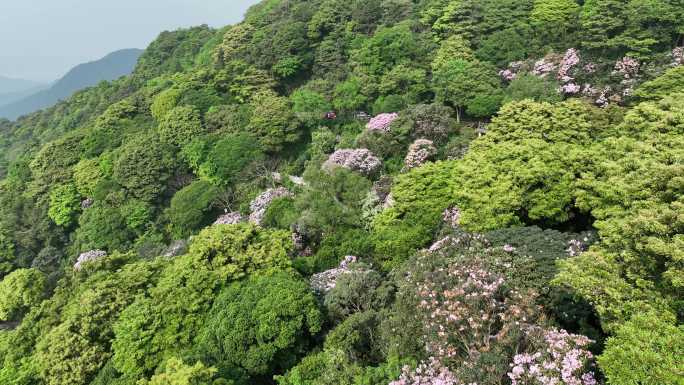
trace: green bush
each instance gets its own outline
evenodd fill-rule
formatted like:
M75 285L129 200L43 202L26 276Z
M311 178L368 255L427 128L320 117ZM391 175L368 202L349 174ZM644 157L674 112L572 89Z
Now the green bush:
M159 135L161 140L166 143L177 147L181 147L188 143L194 138L203 134L205 130L201 120L199 110L191 106L180 106L172 109L161 119L159 126Z
M219 192L218 189L208 182L204 181L196 181L177 192L172 199L167 214L171 223L172 235L177 238L185 238L201 227L210 223L212 219L207 216L211 210Z
M57 225L61 226L68 227L73 223L81 209L80 202L81 204L80 197L74 185L73 184L55 186L50 193L50 203L48 215Z
M11 321L19 318L30 309L39 304L45 295L46 283L46 276L37 269L18 269L4 277L0 282L0 320L5 321Z
M162 144L155 136L139 136L122 147L114 167L113 174L115 180L128 191L131 195L144 201L153 201L165 190L167 179L171 176L175 163L171 155L171 149Z
M246 281L235 283L227 287L219 294L200 334L198 347L200 354L219 367L237 366L246 369L251 375L264 375L290 367L296 362L297 354L307 347L307 341L321 330L322 317L308 283L287 273L277 273L273 275L258 276Z

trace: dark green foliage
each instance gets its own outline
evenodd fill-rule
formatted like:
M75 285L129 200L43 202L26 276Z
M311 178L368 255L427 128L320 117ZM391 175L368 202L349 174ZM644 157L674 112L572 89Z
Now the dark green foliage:
M505 90L503 103L528 99L538 102L557 102L561 100L561 97L557 91L558 85L554 82L550 80L540 78L529 74L525 74L514 78Z
M212 148L208 151L203 161L196 166L193 165L199 175L217 186L225 186L240 182L248 176L250 171L249 166L257 164L262 160L264 156L261 148L256 140L251 136L244 134L238 134L234 135L228 135L214 143Z
M285 230L289 230L299 217L300 213L296 208L294 200L291 198L279 198L272 201L267 210L262 221L262 225Z
M163 144L154 136L141 136L123 146L114 167L114 179L134 197L147 201L154 201L165 189L165 182L171 175L174 165L170 149Z
M177 192L172 199L167 214L171 223L172 233L176 238L183 238L191 235L194 231L207 224L214 219L206 215L211 211L213 203L217 197L219 190L207 181L196 181Z
M272 275L259 276L247 281L233 284L224 289L217 298L199 337L199 349L202 355L221 368L236 366L243 368L252 375L261 375L288 368L294 364L296 357L307 345L307 340L320 331L322 318L316 302L306 283L288 273L279 273Z
M181 147L189 142L195 137L200 135L205 131L198 110L192 107L186 106L182 106L173 108L164 115L160 122L159 131L160 139L166 143L177 147Z

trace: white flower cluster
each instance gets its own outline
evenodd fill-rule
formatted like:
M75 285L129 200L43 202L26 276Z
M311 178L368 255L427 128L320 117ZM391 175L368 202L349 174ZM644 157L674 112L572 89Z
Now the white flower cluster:
M77 271L82 268L83 264L97 260L107 256L107 252L102 250L91 250L80 254L76 262L73 267Z

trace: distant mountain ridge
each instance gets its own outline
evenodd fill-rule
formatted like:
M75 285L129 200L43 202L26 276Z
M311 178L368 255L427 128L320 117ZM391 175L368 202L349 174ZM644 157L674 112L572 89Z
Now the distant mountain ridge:
M38 87L42 86L45 84L32 80L18 79L0 76L0 95L8 94L17 93Z
M0 117L11 119L15 119L21 116L53 105L60 100L67 98L80 89L95 85L102 81L113 80L131 73L143 51L139 49L124 49L113 52L98 60L78 65L72 69L64 76L48 88L35 93L22 99L0 106Z

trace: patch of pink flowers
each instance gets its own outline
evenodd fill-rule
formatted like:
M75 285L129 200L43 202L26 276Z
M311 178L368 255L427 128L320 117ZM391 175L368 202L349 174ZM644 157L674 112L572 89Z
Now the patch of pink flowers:
M592 341L585 336L572 334L562 330L555 329L545 330L539 327L534 326L525 331L528 337L532 342L534 346L539 346L534 353L522 353L515 355L508 375L512 385L594 385L598 384L591 369L593 365L593 355L586 348Z
M438 360L431 356L428 361L420 363L418 367L412 370L409 366L404 366L402 369L402 373L399 379L391 382L389 385L465 385L458 381L455 375L446 367L441 364ZM467 385L478 385L473 383Z
M568 84L564 84L560 87L560 91L564 94L567 95L571 95L580 93L581 89L582 89L580 85L573 83L566 83Z
M290 191L283 187L279 187L274 189L272 188L265 191L255 198L250 204L250 212L249 221L255 224L260 225L269 206L274 199L285 197L292 197L293 195Z
M571 75L571 71L580 61L579 51L574 48L569 48L566 52L563 58L560 63L560 67L557 75L557 79L563 83L568 83L573 81L575 79ZM580 91L578 89L575 93Z
M434 145L433 141L425 139L418 139L409 146L408 152L405 158L404 163L406 169L410 169L418 167L422 165L437 154L437 150Z
M525 321L525 311L518 305L521 299L517 292L504 290L504 278L481 268L477 263L473 261L451 265L447 268L440 268L428 274L424 279L417 283L418 308L423 317L426 349L429 354L443 361L450 360L458 362L462 357L477 356L479 352L488 350L491 344L498 340L505 339L512 328L507 325L518 320Z
M550 73L554 72L557 67L555 63L549 60L545 59L541 59L534 63L534 68L532 72L535 76L546 77Z
M626 56L616 62L614 69L614 73L622 75L626 79L630 79L634 78L638 74L640 66L641 65L638 59Z
M367 129L371 131L390 132L390 127L393 121L397 119L399 115L396 113L382 113L370 119L366 126Z
M381 160L372 154L371 150L365 149L342 149L336 151L329 156L328 160L324 163L323 167L329 170L337 166L346 168L367 175L371 175L378 171L382 164Z
M231 212L220 216L214 223L214 225L230 225L237 224L243 221L244 221L244 217L238 212Z

